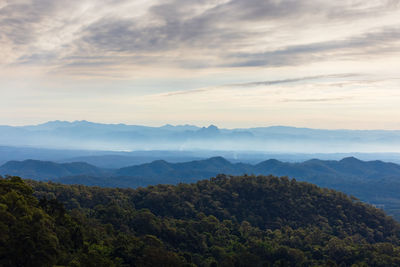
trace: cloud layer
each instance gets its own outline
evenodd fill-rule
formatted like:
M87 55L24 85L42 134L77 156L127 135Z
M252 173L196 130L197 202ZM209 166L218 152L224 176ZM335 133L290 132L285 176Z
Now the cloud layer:
M400 113L393 103L400 102L399 86L400 52L400 0L338 1L314 0L168 0L164 1L146 0L0 0L0 73L1 93L0 122L21 121L41 121L49 119L83 119L150 123L150 124L198 122L226 122L226 126L248 126L276 123L319 127L319 123L340 127L340 116L348 120L347 125L364 128L391 127L389 118L384 124L376 124L382 116L391 117ZM261 114L273 113L276 119L264 122ZM341 110L350 110L351 116L346 116ZM369 122L362 113L369 114ZM231 117L237 118L237 125Z
M96 67L127 65L158 64L184 68L304 65L312 62L336 59L359 60L371 55L398 54L400 31L400 26L396 15L399 11L399 1L349 1L331 2L327 1L259 0L208 0L186 1L181 0L159 1L92 1L6 0L0 7L0 40L3 52L2 64L42 64L60 68L84 68L92 71Z

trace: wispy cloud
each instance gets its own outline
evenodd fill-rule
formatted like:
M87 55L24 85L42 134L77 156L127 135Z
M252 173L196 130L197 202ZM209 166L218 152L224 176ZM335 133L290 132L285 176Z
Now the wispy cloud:
M334 102L346 100L354 99L354 97L333 97L331 98L305 98L287 99L282 99L281 102Z
M270 86L284 84L295 83L300 82L317 80L324 79L341 79L353 77L354 78L362 75L361 74L351 73L343 73L341 74L337 74L321 75L293 78L277 80L263 81L258 81L242 83L230 84L221 85L217 86L202 88L198 88L190 90L182 90L161 94L164 96L171 96L187 94L193 94L216 90L220 89L231 88L250 88L260 86Z
M400 54L400 27L394 28L385 28L372 32L356 36L352 36L346 39L338 40L331 40L322 42L289 46L281 49L259 53L232 54L231 56L238 60L233 66L241 67L252 66L276 66L299 65L316 61L325 61L333 56L335 60L342 59L349 60L360 59L364 57L381 57L386 53Z
M279 84L292 83L304 81L314 80L318 79L339 78L343 78L356 77L360 75L361 74L346 73L344 74L337 74L323 75L311 76L296 78L285 79L281 80L266 81L248 82L250 83L231 84L226 86L239 87L260 86L265 86Z

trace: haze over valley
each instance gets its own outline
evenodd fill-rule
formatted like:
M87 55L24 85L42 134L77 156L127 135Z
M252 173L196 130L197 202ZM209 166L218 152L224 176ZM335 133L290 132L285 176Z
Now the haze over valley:
M268 153L321 153L400 153L400 131L388 130L330 130L276 126L252 128L245 128L225 129L212 125L205 127L200 127L192 125L166 125L159 127L153 127L136 125L114 124L104 124L85 121L53 121L42 124L16 127L10 126L0 126L0 145L38 148L59 149L122 151L141 151L146 150L171 151L222 151Z

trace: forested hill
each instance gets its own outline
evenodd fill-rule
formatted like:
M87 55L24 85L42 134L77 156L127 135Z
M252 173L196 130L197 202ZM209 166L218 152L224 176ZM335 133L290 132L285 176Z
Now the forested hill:
M300 163L289 163L271 159L255 165L239 163L232 163L221 157L208 158L210 159L178 163L171 163L160 160L150 163L111 170L100 169L94 166L84 163L76 163L60 164L51 162L35 161L31 160L19 162L15 161L9 162L0 167L0 174L18 175L22 177L39 179L44 178L67 184L78 184L107 187L134 187L161 184L176 184L180 182L193 182L211 177L221 173L236 175L248 174L286 176L341 191L354 196L362 200L382 207L390 214L400 220L400 165L378 161L362 161L352 157L346 158L339 161L311 160Z
M352 199L342 193L286 178L254 176L230 177L222 175L210 180L204 180L193 184L161 185L135 189L116 189L68 185L31 181L29 186L16 176L0 180L0 266L177 266L342 266L400 266L400 225L380 210Z
M0 266L7 266L177 266L266 266L274 264L281 266L314 266L318 265L345 266L400 266L400 225L379 210L352 199L341 193L285 178L258 176L229 177L221 175L213 179L200 181L194 184L162 185L136 189L116 189L67 185L30 181L33 190L19 178L13 177L0 180Z
M25 160L23 161L9 161L4 164L0 167L0 174L15 175L37 179L45 180L60 177L70 176L84 174L96 176L99 176L110 173L106 171L84 162L64 163L57 163L49 161L31 160Z
M190 182L214 176L220 173L225 173L234 175L251 174L271 174L279 176L313 179L313 182L321 182L331 180L338 182L352 180L376 180L400 177L400 165L378 161L362 161L352 157L345 158L339 161L314 159L299 163L282 162L274 159L267 160L254 165L241 163L232 163L222 157L215 157L207 159L178 163L171 163L163 160L159 160L144 164L115 169L102 169L84 162L62 163L35 160L15 161L9 161L0 167L0 175L15 175L40 180L58 180L66 183L70 179L74 180L73 176L81 175L98 177L96 185L103 186L103 181L105 186L118 187L129 187L146 186L154 183L167 183ZM122 181L115 177L132 177ZM79 183L86 184L86 180L82 178Z

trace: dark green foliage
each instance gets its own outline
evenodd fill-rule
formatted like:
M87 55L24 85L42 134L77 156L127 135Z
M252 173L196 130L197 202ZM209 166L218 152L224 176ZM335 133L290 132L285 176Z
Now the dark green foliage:
M13 177L0 180L0 266L51 266L57 262L69 261L70 253L68 251L82 247L82 236L80 228L76 222L67 214L62 204L55 200L46 201L46 200L39 201L32 195L33 190L18 177Z
M328 187L355 196L363 201L373 204L384 209L387 213L400 221L400 200L398 192L400 191L400 165L378 161L361 161L353 157L345 158L339 161L310 160L300 163L289 163L276 160L267 160L255 165L239 163L234 164L221 157L214 157L209 159L178 163L171 163L160 160L145 164L112 170L101 169L85 163L72 163L64 164L31 160L20 162L11 161L0 167L0 174L11 174L39 180L45 179L66 184L81 184L90 186L135 188L141 186L160 184L176 184L180 182L189 183L215 176L221 173L236 175L250 174L263 175L287 176L312 183L322 187Z
M29 181L31 188L18 178L0 179L1 200L0 243L1 258L3 266L50 266L54 264L72 266L369 266L400 266L400 225L379 210L333 190L323 189L313 185L283 178L257 176L228 177L221 175L209 180L200 181L194 184L161 185L135 189L116 189L66 185ZM30 245L28 254L22 254L20 247L25 242ZM16 195L21 201L22 209L14 209ZM12 217L18 218L21 222L15 227Z

